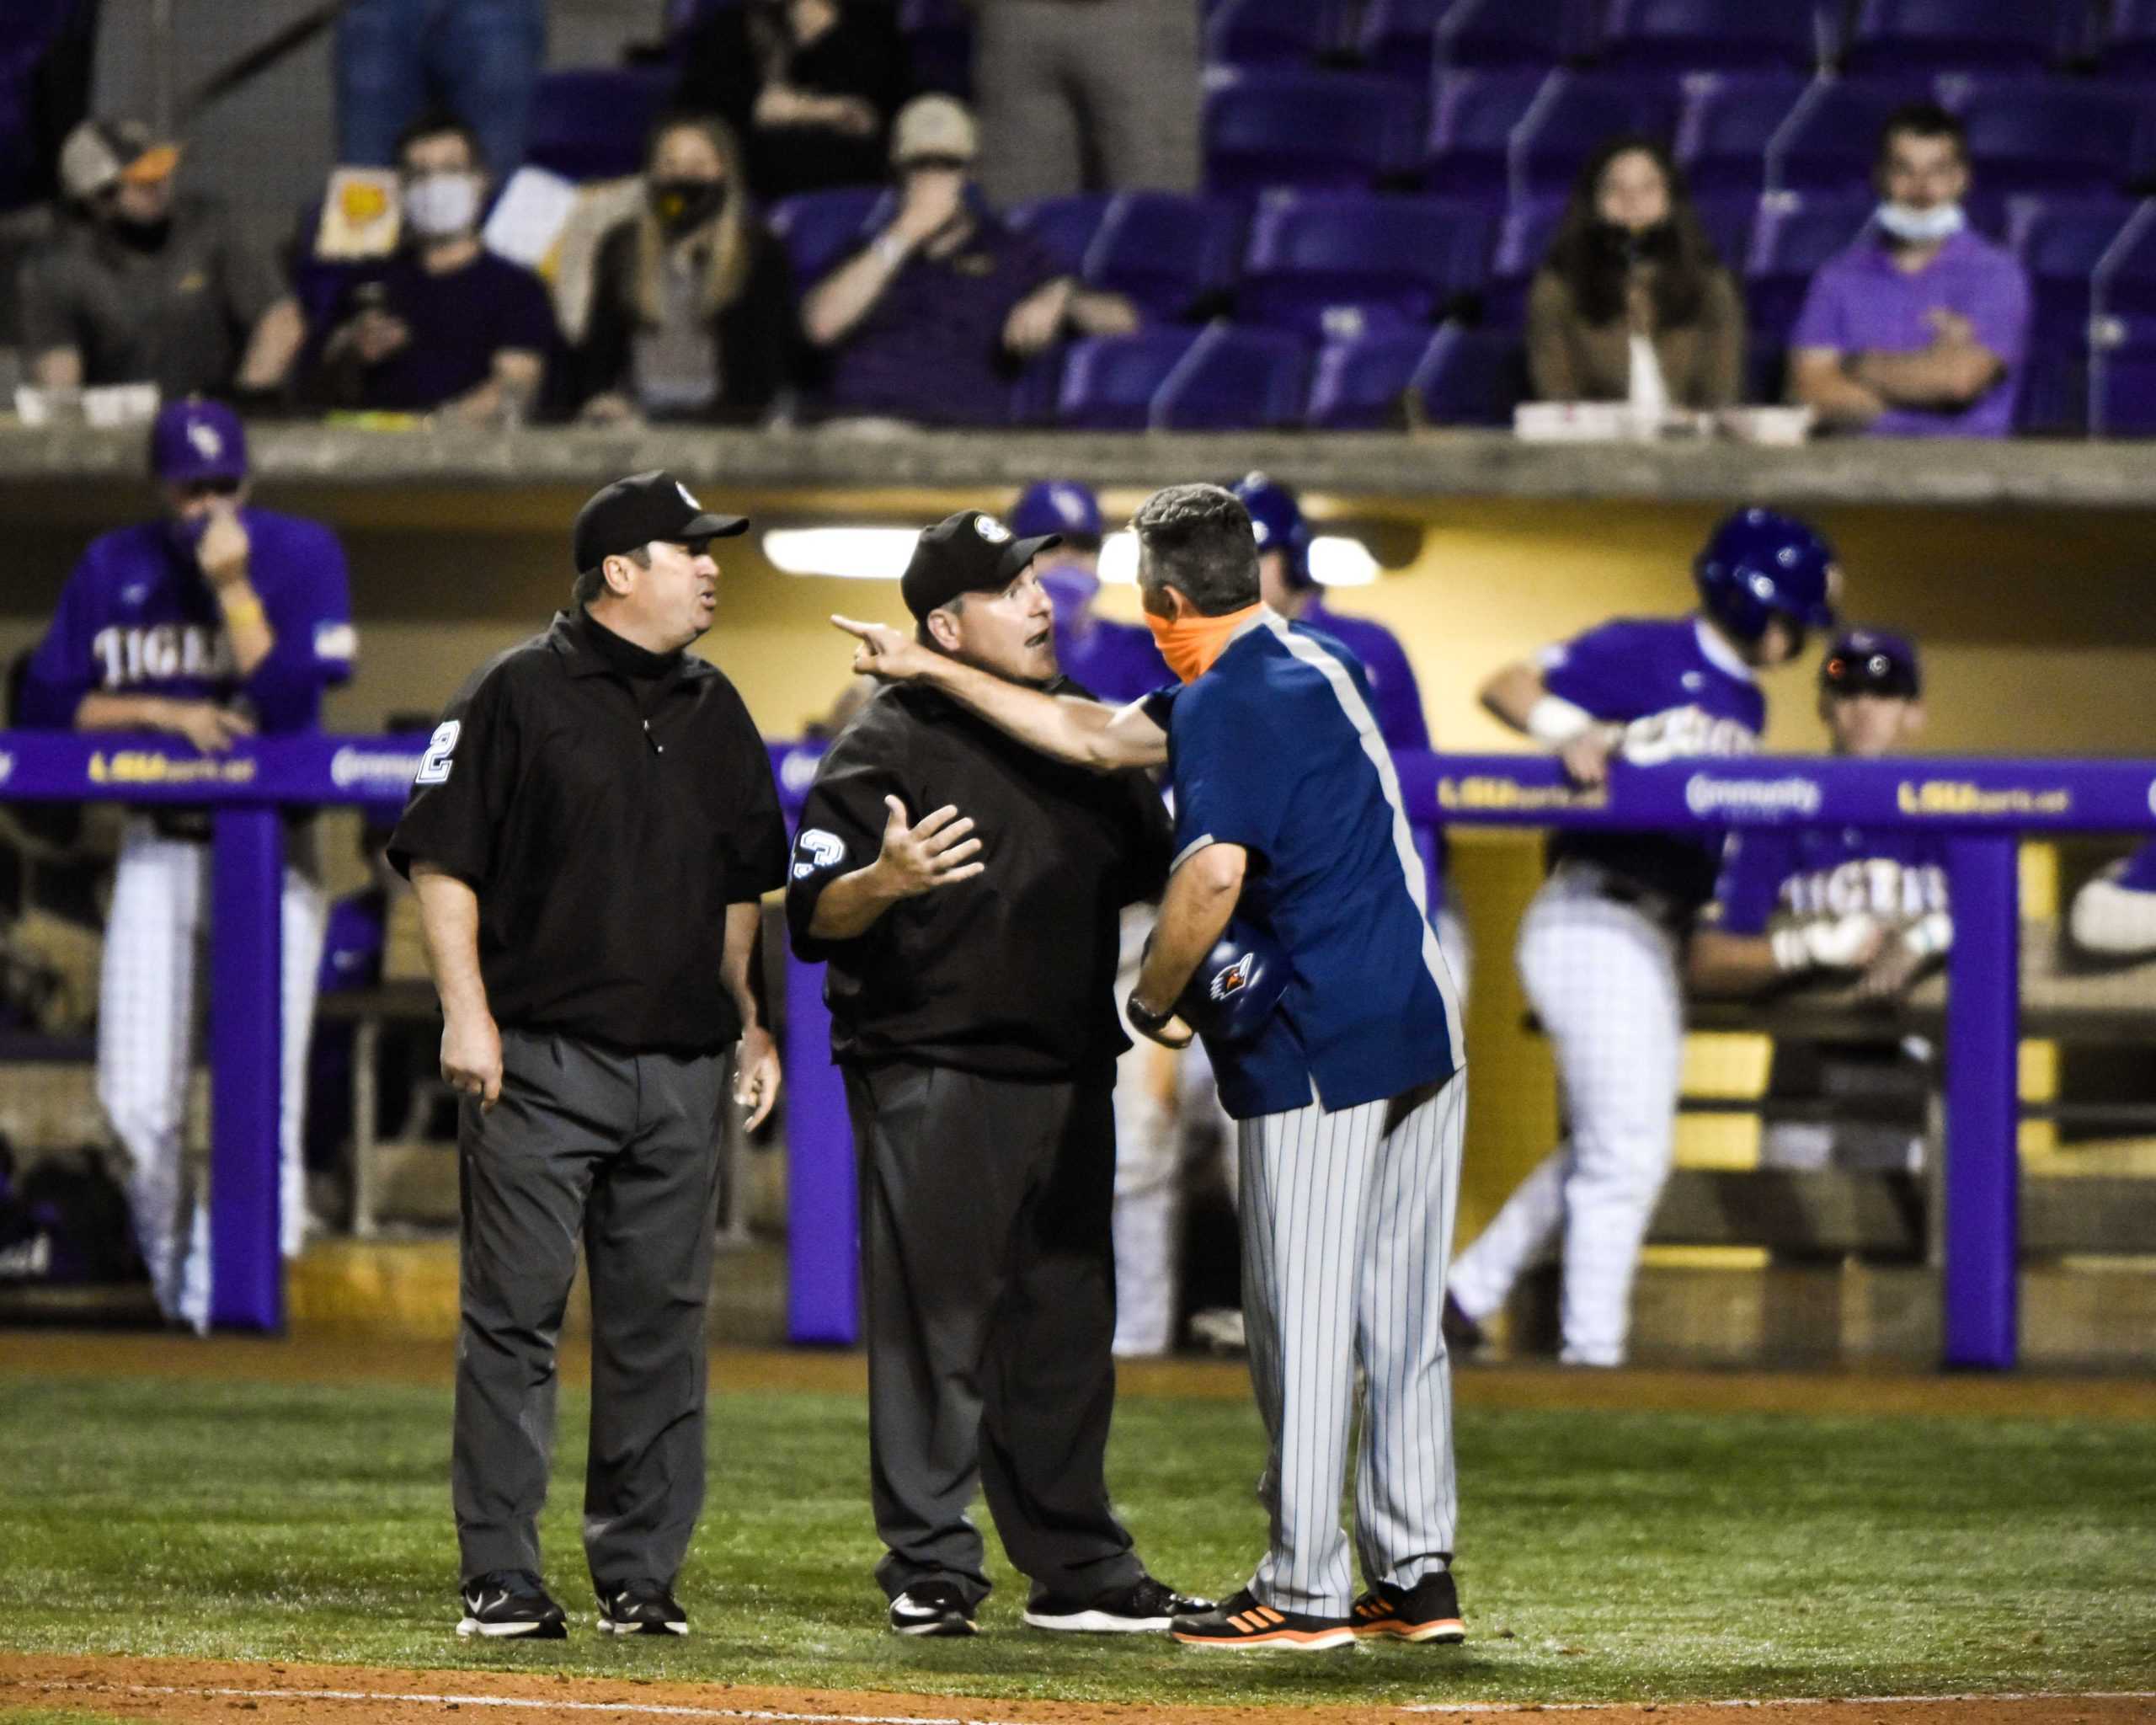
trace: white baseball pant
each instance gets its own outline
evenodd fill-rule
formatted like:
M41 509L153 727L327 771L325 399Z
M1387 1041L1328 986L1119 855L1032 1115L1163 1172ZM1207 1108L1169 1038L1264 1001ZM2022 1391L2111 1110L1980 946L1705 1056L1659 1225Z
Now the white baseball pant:
M1365 1402L1355 1485L1355 1546L1365 1580L1406 1587L1450 1562L1457 1514L1449 1367L1441 1322L1467 1103L1464 1071L1385 1130L1392 1104L1381 1101L1328 1113L1319 1104L1241 1122L1243 1292L1253 1389L1271 1443L1261 1491L1271 1519L1272 1542L1250 1585L1257 1599L1278 1608L1345 1618L1353 1605L1353 1568L1338 1514L1359 1365Z
M1630 1291L1646 1232L1671 1162L1682 1055L1683 1012L1678 940L1639 906L1614 901L1600 891L1601 872L1588 865L1561 866L1533 900L1523 920L1517 955L1526 993L1554 1048L1567 1121L1567 1138L1525 1178L1492 1221L1458 1259L1450 1289L1461 1310L1479 1322L1500 1309L1522 1273L1561 1231L1563 1285L1561 1308L1562 1357L1568 1364L1620 1365L1625 1355Z
M161 836L149 818L136 815L125 822L103 954L97 1076L99 1099L131 1164L128 1194L138 1243L164 1316L205 1332L210 1321L210 1249L205 1194L186 1167L185 1139L189 1080L200 1039L206 997L199 983L209 965L211 846ZM328 910L323 890L302 870L287 866L281 894L280 1247L286 1258L298 1255L306 1218L302 1130L307 1056Z

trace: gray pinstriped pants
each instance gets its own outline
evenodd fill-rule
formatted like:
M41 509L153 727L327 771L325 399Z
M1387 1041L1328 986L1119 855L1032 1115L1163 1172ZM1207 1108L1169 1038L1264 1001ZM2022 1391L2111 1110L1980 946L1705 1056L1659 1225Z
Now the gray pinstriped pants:
M1244 1301L1253 1387L1272 1444L1261 1493L1270 1518L1270 1548L1250 1583L1257 1599L1278 1608L1344 1618L1353 1605L1354 1574L1339 1512L1358 1365L1366 1379L1355 1499L1356 1546L1365 1579L1406 1587L1450 1563L1456 1517L1449 1370L1440 1327L1467 1105L1464 1071L1432 1094L1327 1112L1317 1105L1240 1122Z

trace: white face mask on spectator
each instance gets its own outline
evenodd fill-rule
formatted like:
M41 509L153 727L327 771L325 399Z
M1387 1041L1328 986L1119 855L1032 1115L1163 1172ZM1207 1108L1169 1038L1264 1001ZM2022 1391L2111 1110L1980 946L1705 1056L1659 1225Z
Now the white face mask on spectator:
M470 231L477 225L481 190L478 176L469 173L451 171L424 174L407 183L403 193L403 214L415 232L425 239L454 238Z
M1875 214L1878 225L1892 238L1912 245L1940 243L1962 232L1966 226L1966 215L1958 202L1924 208L1883 200Z

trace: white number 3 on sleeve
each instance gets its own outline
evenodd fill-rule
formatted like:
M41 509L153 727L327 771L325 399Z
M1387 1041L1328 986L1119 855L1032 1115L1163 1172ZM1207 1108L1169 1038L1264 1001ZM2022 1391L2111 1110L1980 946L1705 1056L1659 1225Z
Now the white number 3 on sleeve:
M452 756L461 733L461 722L447 719L435 729L415 774L414 783L419 785L434 785L446 782L450 776Z

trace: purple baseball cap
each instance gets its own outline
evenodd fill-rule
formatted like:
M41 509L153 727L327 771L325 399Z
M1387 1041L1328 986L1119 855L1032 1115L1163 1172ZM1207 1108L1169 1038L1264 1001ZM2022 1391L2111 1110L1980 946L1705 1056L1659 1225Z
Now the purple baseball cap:
M243 480L248 473L246 438L241 420L231 409L220 402L193 398L168 404L161 409L152 425L150 444L151 467L157 478L169 483L185 484L211 479Z

